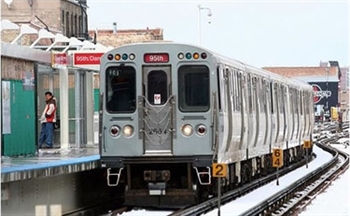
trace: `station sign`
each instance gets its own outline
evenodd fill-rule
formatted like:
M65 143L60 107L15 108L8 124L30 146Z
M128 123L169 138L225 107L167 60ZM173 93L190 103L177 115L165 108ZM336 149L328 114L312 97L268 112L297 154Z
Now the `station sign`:
M68 62L67 58L67 54L66 53L62 53L52 52L51 55L51 64L53 68L59 68L63 66L66 66Z
M74 52L73 55L73 66L80 66L95 65L95 66L100 64L100 60L101 56L105 53L101 52Z

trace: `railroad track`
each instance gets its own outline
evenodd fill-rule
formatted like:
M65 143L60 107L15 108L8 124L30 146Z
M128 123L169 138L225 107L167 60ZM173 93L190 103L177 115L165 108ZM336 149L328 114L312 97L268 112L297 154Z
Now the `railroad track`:
M333 157L331 161L289 187L263 201L257 204L240 215L290 215L297 214L304 209L307 204L334 179L347 169L349 165L349 155L342 152L339 152L327 144L331 143L340 138L335 132L337 126L329 124L319 128L315 133L319 133L315 136L317 137L316 145L325 150L332 153ZM248 184L221 195L221 204L223 205L232 201L256 189L276 180L276 174L274 173L267 176L255 180ZM201 215L211 211L217 208L218 200L217 196L197 205L173 211L170 215L172 216ZM119 209L110 211L103 215L110 215L108 216L132 213L133 209L128 207L114 206ZM306 164L306 160L305 159L288 167L281 169L279 175L282 176ZM347 133L342 133L339 135L348 137ZM322 131L327 130L332 132L326 133L322 133ZM348 129L348 124L343 126ZM310 157L316 157L314 155Z
M251 215L291 215L299 213L308 203L334 179L345 171L349 165L349 155L327 145L342 137L346 137L350 136L346 133L335 134L336 126L332 125L327 125L326 128L334 135L330 137L326 135L320 135L315 143L322 149L331 153L334 157L329 162L296 182L290 186L269 198L258 203L254 206L241 214L242 216ZM274 174L243 187L223 195L220 202L223 204L230 202L246 193L276 179ZM211 211L217 208L218 198L213 198L198 205L179 211L173 213L172 216L201 215ZM288 171L284 170L281 174L282 175L298 167L290 167ZM303 162L297 166L299 167L306 162ZM343 127L348 129L348 124Z

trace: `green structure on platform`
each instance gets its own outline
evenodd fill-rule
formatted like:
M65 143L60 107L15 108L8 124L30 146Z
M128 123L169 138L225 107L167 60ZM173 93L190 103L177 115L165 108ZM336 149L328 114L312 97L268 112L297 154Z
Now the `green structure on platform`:
M94 111L97 112L99 111L99 104L100 94L100 90L95 88L94 91Z
M6 112L4 108L3 110L7 113L3 113L3 117L8 119L3 119L3 149L2 156L11 156L28 155L36 153L36 125L35 118L36 120L35 103L35 93L34 89L25 89L25 88L21 80L3 80L9 88L7 94L8 92L6 102L3 97L2 105L6 107Z

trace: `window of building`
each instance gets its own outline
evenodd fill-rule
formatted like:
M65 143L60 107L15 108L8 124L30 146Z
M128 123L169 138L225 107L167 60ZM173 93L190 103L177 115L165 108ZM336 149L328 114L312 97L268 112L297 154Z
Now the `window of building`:
M65 28L66 30L65 35L68 37L70 37L70 32L69 17L69 12L66 12L66 19L65 20L66 24Z

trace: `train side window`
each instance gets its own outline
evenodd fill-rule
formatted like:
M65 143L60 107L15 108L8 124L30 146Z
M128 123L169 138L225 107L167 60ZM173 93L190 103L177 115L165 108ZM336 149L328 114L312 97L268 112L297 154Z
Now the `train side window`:
M271 105L271 112L273 115L274 111L274 104L275 106L274 97L274 93L275 89L274 91L274 86L272 82L270 82L270 91Z
M279 99L278 101L279 111L280 114L283 114L284 105L283 94L283 89L282 85L279 85L278 88L278 92L277 90Z
M248 112L251 113L252 113L253 108L252 107L252 92L251 77L249 73L247 78L248 78L247 84L248 88L248 105L249 109Z
M282 109L282 112L285 113L286 113L287 109L286 111L287 106L286 108L287 97L287 93L286 88L283 84L281 87L282 92L281 90Z
M271 93L270 84L269 80L266 80L265 82L266 90L265 94L266 102L266 110L264 111L269 112L271 109L272 103ZM271 103L269 103L270 101ZM268 110L269 108L270 110Z
M309 92L304 92L304 100L305 110L305 114L309 114L308 107L309 107L309 103L308 98L309 100L308 93Z
M221 92L220 79L220 68L218 65L217 70L217 85L218 99L219 111L221 111L221 95L220 90Z
M242 93L243 83L242 76L241 72L238 72L237 75L238 90L237 94L238 92L238 98L239 96L238 102L239 110L242 110L243 98L242 94L243 92Z
M275 103L274 107L275 105L274 109L277 115L279 112L279 108L280 104L278 103L280 103L278 95L279 95L278 92L278 84L276 83L274 83L274 90L273 88L274 92L274 99Z
M260 107L261 105L261 111L264 113L266 113L266 90L267 92L266 85L266 80L264 79L260 79L261 83L260 81L261 85L261 89L260 94L261 102Z
M293 97L294 99L293 92L293 88L289 88L289 94L290 100L289 98L290 104L289 102L290 106L290 111L293 115L294 114L293 105Z
M125 113L134 112L136 108L136 78L135 73L136 73L134 68L130 66L116 66L110 67L106 69L106 90L107 94L106 101L107 99L106 107L109 112L120 112Z
M300 107L299 102L299 95L298 90L295 90L295 109L297 114L299 115L299 105Z
M300 114L303 115L303 94L302 90L299 91L300 99Z
M234 70L234 78L235 92L235 96L234 98L236 107L235 108L236 111L240 111L241 110L240 105L241 104L240 99L241 98L239 90L240 88L240 84L238 80L238 75L236 70Z
M230 96L232 100L232 105L233 109L231 110L235 111L236 109L235 91L236 85L235 87L234 78L234 74L232 69L227 69L228 76L229 80Z
M210 97L209 90L210 86L209 79L209 67L202 65L184 65L179 68L178 72L178 76L179 100L179 109L184 112L203 112L209 110L209 103Z
M254 112L258 110L257 91L257 79L256 77L252 77L252 111Z

